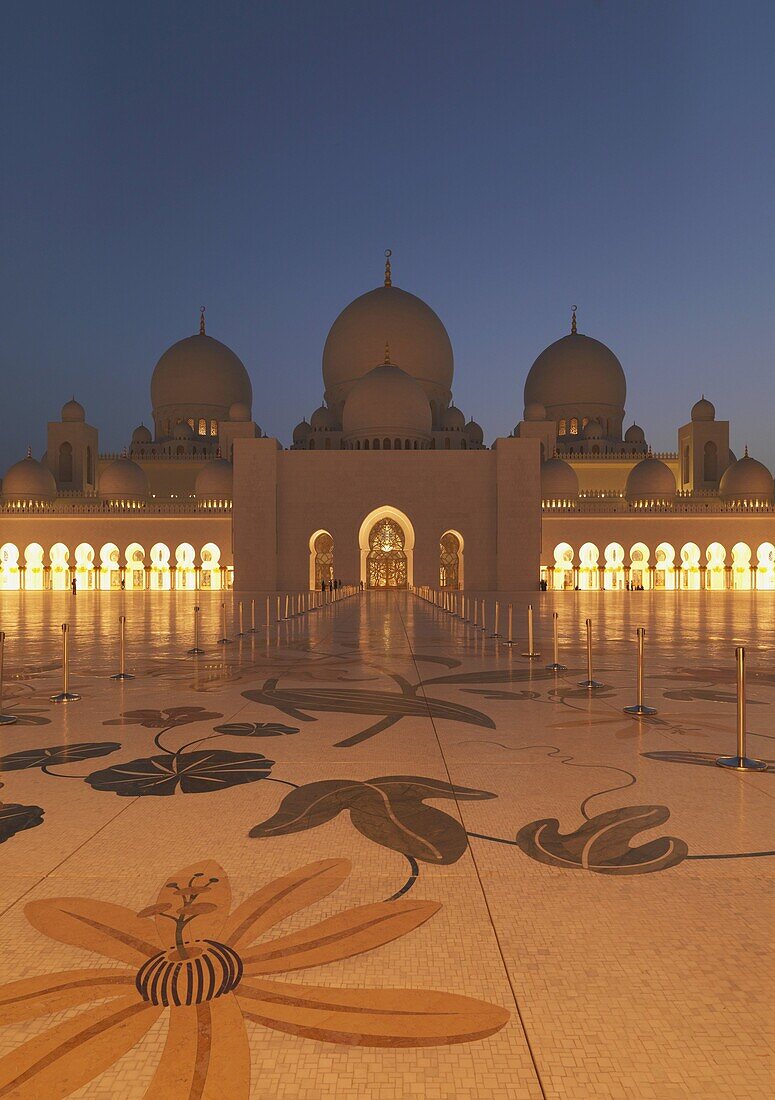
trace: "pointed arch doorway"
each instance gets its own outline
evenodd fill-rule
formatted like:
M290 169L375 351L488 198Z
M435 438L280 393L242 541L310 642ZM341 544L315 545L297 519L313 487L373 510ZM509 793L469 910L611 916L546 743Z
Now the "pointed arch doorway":
M413 583L413 565L414 531L409 519L399 510L386 506L370 513L361 524L359 539L361 562L361 579L367 589L405 589Z

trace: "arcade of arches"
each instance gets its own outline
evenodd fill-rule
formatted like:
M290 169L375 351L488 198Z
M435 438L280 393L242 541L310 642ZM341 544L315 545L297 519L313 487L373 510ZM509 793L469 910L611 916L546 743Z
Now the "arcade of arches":
M642 542L634 543L627 553L621 543L611 542L602 549L592 542L583 543L577 554L569 543L561 542L553 548L553 565L542 567L541 576L549 589L610 590L637 589L658 590L775 590L775 545L770 541L753 546L739 541L728 550L718 542L711 542L704 550L692 541L678 547L664 541L652 549Z

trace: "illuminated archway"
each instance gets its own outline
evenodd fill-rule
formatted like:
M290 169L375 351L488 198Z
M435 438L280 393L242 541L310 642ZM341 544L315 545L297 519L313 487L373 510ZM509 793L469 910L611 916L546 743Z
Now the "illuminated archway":
M319 528L309 539L309 586L311 590L319 590L324 582L328 588L334 578L334 540L329 532Z
M763 590L775 590L775 545L770 542L764 542L757 548L757 588Z
M726 550L720 543L714 542L709 545L706 551L706 588L713 590L723 590L726 586L726 574L725 570Z
M202 547L200 555L201 563L201 587L204 589L221 590L220 548L215 543L207 543Z
M113 543L105 543L100 550L100 590L109 591L120 587L120 552L118 546Z
M151 565L150 582L151 590L169 591L171 587L170 556L170 549L166 544L158 543L152 546L150 552Z
M597 590L599 586L599 550L596 544L589 542L582 544L579 553L579 589L584 590Z
M630 552L630 587L636 589L641 588L648 590L651 586L651 579L649 567L650 550L644 543L640 542L632 546Z
M9 591L20 589L19 550L14 543L6 543L0 549L0 590Z
M195 552L193 545L186 543L182 543L176 548L175 555L176 564L175 581L175 587L180 591L196 588Z
M70 586L69 549L63 543L56 543L51 548L49 553L51 566L51 589L57 591L67 590Z
M555 590L570 589L574 587L573 569L574 557L574 552L570 544L563 542L554 547L554 572L553 577Z
M370 543L375 527L383 520L390 520L397 525L400 535L393 530L391 535L404 543L400 551L405 557L405 578L402 587L413 585L413 553L415 542L415 532L409 518L401 511L391 506L385 505L370 512L362 521L359 531L360 567L361 567L360 577L365 586L369 588L369 556L372 551ZM387 541L392 530L385 527L383 543ZM390 552L377 550L377 554ZM377 558L371 560L376 567ZM398 558L393 560L398 565ZM391 574L394 580L396 574Z
M93 547L87 543L80 543L74 550L76 582L77 589L91 590L94 586L94 562L95 552Z
M732 587L736 590L750 590L752 586L752 576L751 563L752 551L749 545L739 541L732 548Z
M439 547L439 588L462 589L464 585L464 541L462 535L457 531L449 530L441 536Z
M126 563L125 586L127 590L144 590L146 586L145 581L145 550L139 543L131 543L127 548L125 556Z
M44 588L45 569L44 564L44 550L41 544L31 543L25 548L24 555L25 564L24 575L24 585L26 590L34 590L39 591Z
M655 553L656 567L654 575L655 587L670 590L674 590L676 586L675 573L675 549L670 543L664 542L658 545Z
M625 556L624 546L617 543L610 543L605 547L604 554L605 565L604 580L604 590L622 590L625 586L624 560Z
M691 542L685 544L681 549L680 555L681 559L681 588L688 590L698 590L700 586L700 550L697 544Z

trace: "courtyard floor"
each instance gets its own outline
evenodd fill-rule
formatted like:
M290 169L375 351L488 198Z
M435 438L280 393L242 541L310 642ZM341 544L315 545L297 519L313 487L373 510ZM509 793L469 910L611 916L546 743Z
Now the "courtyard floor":
M19 721L0 728L0 943L0 1097L162 1100L484 1098L762 1098L773 1096L773 871L775 867L775 604L770 593L534 593L539 660L524 659L524 594L514 599L517 645L510 649L406 592L363 595L237 639L236 596L226 595L229 645L221 645L221 594L2 594L0 628L6 631L4 710ZM735 753L735 644L747 645L749 754L772 762L767 772L739 774L714 767L715 757ZM645 699L659 714L639 720L621 712L635 700L635 627L647 627ZM61 685L61 622L71 623L71 704L49 701ZM585 690L584 617L593 618L596 692ZM117 615L127 615L127 668L136 678L117 683ZM551 672L551 611L558 611L564 673ZM201 603L203 657L190 657L194 602Z

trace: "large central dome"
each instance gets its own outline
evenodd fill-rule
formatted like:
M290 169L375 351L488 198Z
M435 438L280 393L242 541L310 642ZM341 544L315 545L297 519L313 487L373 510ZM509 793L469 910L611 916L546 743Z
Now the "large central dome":
M380 362L385 344L389 343L392 356L405 372L418 381L437 411L449 404L453 374L453 352L446 329L433 309L418 297L392 285L385 285L359 296L341 312L330 329L323 352L323 369L326 401L339 410L356 381L372 370L375 362Z

